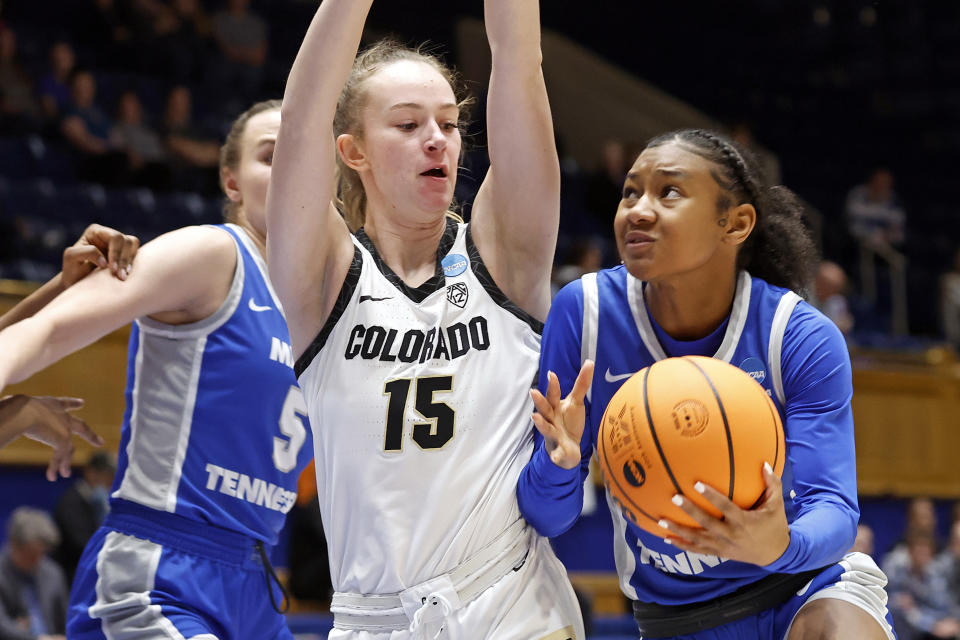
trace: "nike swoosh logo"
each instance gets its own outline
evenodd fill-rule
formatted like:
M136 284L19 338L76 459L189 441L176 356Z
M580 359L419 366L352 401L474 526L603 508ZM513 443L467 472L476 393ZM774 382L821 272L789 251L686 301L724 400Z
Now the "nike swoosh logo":
M269 306L258 306L251 297L248 304L249 309L256 312L262 312L267 311L273 308Z
M367 295L361 295L358 301L358 304L367 301L372 301L374 302L388 300L392 298L392 296L384 297L375 297Z
M610 369L608 368L605 373L605 381L609 383L615 382L631 377L635 372L628 373L615 375L611 373Z

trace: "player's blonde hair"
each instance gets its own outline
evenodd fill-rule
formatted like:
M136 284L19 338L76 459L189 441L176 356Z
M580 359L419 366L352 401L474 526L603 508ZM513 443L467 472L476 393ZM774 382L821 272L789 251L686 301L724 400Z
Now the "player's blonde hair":
M380 70L394 63L407 60L426 63L436 69L447 81L453 90L460 112L459 125L462 133L467 117L467 111L472 103L458 74L422 46L414 49L388 38L381 40L358 55L338 100L333 126L335 137L348 133L362 139L363 131L361 114L367 99L367 93L364 89L365 82ZM356 232L365 222L367 199L359 174L344 163L337 154L337 203L350 229ZM455 213L448 212L449 216L461 220Z

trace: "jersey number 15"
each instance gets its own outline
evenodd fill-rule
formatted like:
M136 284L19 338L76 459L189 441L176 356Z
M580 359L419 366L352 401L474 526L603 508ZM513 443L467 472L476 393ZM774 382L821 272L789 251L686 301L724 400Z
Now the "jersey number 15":
M454 436L455 412L447 403L434 401L434 394L452 391L453 376L433 376L413 379L407 378L389 380L384 387L384 394L389 396L384 444L384 451L401 451L403 443L404 419L411 383L415 382L415 396L414 409L429 423L417 423L413 425L412 438L422 450L440 449Z

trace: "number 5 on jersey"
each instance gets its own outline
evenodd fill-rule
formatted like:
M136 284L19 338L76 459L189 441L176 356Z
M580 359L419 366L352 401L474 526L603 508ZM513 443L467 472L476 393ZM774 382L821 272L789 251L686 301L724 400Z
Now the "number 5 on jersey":
M434 394L452 392L452 376L432 376L413 379L408 378L396 379L386 382L383 394L389 396L387 411L384 451L401 451L403 443L405 415L411 384L415 381L414 408L429 423L415 423L412 429L412 438L422 450L440 449L454 436L455 412L447 403L435 401Z
M296 386L291 386L285 399L279 420L280 431L286 438L274 437L273 459L275 467L282 472L287 473L295 468L300 450L306 439L307 432L302 418L308 415L306 405L301 390Z

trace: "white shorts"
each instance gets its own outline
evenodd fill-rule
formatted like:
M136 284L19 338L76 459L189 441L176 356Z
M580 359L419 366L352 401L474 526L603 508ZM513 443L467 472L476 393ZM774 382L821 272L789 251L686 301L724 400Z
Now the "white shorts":
M519 570L509 572L473 600L449 615L437 640L586 640L579 605L565 569L553 552L547 540L535 534L526 561ZM334 628L328 635L328 640L413 640L413 635L407 629L379 632L344 630Z

